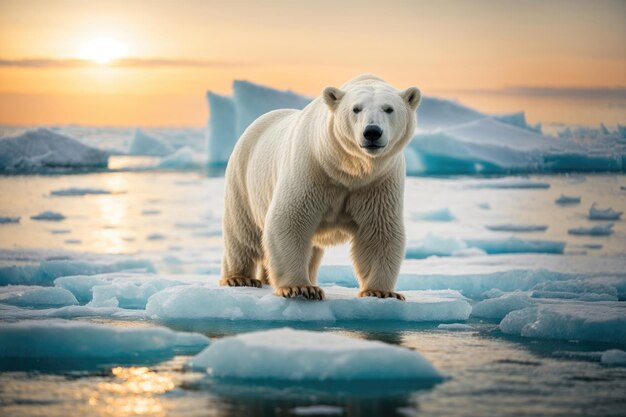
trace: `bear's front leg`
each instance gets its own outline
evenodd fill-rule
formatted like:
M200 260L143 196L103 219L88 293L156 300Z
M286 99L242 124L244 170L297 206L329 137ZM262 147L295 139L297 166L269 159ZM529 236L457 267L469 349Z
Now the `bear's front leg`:
M392 178L355 195L351 202L350 209L357 225L357 229L353 238L351 253L354 266L360 285L359 297L395 298L399 300L405 300L404 296L394 291L405 249L405 234L402 216L402 179Z
M287 298L301 297L312 300L324 300L324 291L312 283L309 277L309 266L313 251L311 244L314 233L321 220L324 203L324 195L316 191L315 187L308 188L299 186L297 190L290 190L285 187L276 189L275 195L280 197L273 200L268 212L263 233L263 241L269 265L269 281L275 289L275 294Z

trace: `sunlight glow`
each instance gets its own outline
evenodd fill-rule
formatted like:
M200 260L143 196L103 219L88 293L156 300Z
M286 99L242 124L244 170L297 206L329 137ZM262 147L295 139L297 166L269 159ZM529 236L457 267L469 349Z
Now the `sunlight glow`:
M99 64L106 64L125 55L127 51L126 45L117 40L110 37L99 37L85 41L81 46L81 52L80 54L81 58L95 62Z

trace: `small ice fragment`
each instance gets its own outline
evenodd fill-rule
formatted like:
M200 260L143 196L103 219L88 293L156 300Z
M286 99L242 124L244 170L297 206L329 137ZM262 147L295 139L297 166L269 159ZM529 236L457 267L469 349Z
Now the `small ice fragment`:
M108 190L104 189L92 188L66 188L62 189L54 190L49 193L53 196L75 196L96 195L105 195L112 194L112 192Z
M622 350L616 349L612 349L606 351L602 353L601 360L602 363L607 365L622 366L626 366L626 352Z
M44 221L61 221L65 219L66 217L60 213L55 212L51 211L44 211L36 215L29 217L33 220Z
M488 210L492 208L491 207L490 203L486 202L482 202L477 204L478 207L484 210Z
M161 213L161 211L160 210L152 209L146 209L141 212L142 215L150 216L151 215L157 215Z
M623 212L616 211L611 208L604 209L600 209L596 207L595 201L589 209L588 218L591 220L619 220Z
M613 232L613 222L605 225L598 225L590 227L581 227L568 229L568 234L572 235L587 236L610 236Z
M79 244L83 242L79 239L67 239L63 242L66 244Z
M472 330L475 328L474 327L468 324L460 323L453 323L449 324L439 324L437 328L440 329L444 330L459 331L468 330Z
M149 240L153 240L154 241L158 240L162 240L166 238L165 235L158 233L152 233L145 237Z
M327 405L315 405L311 406L303 406L295 407L290 410L290 413L295 415L302 416L309 416L332 415L342 415L344 411L342 407L333 406Z
M55 235L60 234L67 234L71 232L71 230L69 229L54 229L50 231L52 235L53 234Z
M492 231L517 232L523 233L524 232L542 232L548 229L548 225L535 225L513 224L498 224L496 225L490 225L484 226L488 229Z
M577 196L568 196L561 194L560 197L555 200L555 203L559 205L570 205L579 204L581 201L581 197Z
M131 143L129 147L129 154L134 155L157 156L165 156L174 152L174 149L166 141L162 139L147 133L143 130L138 128L134 132Z
M427 212L417 214L413 217L417 220L435 221L439 221L443 222L452 221L456 220L456 217L452 213L449 208L444 208L440 209Z
M0 217L0 224L15 224L20 222L21 217Z

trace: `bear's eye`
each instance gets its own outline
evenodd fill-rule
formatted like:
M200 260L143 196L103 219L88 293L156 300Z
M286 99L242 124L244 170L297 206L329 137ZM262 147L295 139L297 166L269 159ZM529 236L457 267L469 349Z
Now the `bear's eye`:
M388 114L393 113L394 109L391 107L385 107L384 106L383 111Z
M354 106L356 107L352 107L354 108L352 109L355 114L357 114L361 112L361 108L357 106Z

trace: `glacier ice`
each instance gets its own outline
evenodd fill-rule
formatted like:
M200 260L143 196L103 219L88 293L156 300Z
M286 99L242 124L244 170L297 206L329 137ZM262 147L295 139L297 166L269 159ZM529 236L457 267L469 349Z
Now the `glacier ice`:
M135 358L140 359L142 355L154 354L171 356L180 348L197 351L209 344L209 339L205 336L195 333L180 333L161 327L153 327L133 326L125 327L92 323L70 320L52 319L48 320L32 320L13 323L0 323L0 358L41 358L94 359L109 360L124 358Z
M167 156L174 152L173 147L163 139L157 137L144 131L138 127L134 132L131 142L128 149L128 153L131 155L154 156Z
M592 341L619 343L626 343L626 304L622 302L600 301L596 302L550 300L536 306L510 312L501 322L499 326L502 332L525 337L551 339Z
M590 226L592 227L582 227L572 228L568 229L568 234L573 235L598 236L608 236L613 234L613 230L614 223L607 223L609 224Z
M224 165L226 164L238 138L236 127L236 113L234 101L232 97L220 95L212 92L208 92L207 97L209 108L211 113L208 125L207 140L207 147L208 163L214 165Z
M579 204L581 201L581 197L577 196L569 196L561 194L555 201L556 204L561 205L570 205Z
M619 212L611 208L601 209L597 207L595 201L590 208L588 214L588 218L591 220L619 220L624 212Z
M407 291L402 294L406 297L406 302L400 302L394 299L356 298L357 290L338 287L325 287L326 300L321 302L312 302L304 300L290 300L275 296L270 288L216 288L194 285L186 285L167 288L151 296L148 300L146 307L146 315L152 319L169 320L192 319L213 319L263 321L357 321L362 320L373 321L388 320L420 322L466 320L471 312L471 306L457 291Z
M233 84L233 95L236 111L236 128L237 136L241 135L248 126L261 115L273 110L280 109L303 109L312 99L302 96L290 91L282 91L256 84L248 81L240 80L235 80Z
M73 305L77 305L78 301L71 292L62 288L30 286L21 286L6 286L0 287L0 303L33 308L44 308L59 307Z
M51 211L44 211L30 217L32 220L47 221L61 221L65 219L66 217L62 214L57 212Z
M498 224L494 225L486 225L485 227L489 230L493 231L516 232L542 232L548 230L548 225L519 224Z
M194 369L207 369L213 378L259 379L320 382L327 381L398 380L413 380L417 379L442 380L444 376L438 371L418 352L376 341L361 340L330 333L280 328L225 337L214 342L207 348L189 361L189 365Z
M14 217L13 217L4 216L0 217L0 224L15 224L20 222L21 217L18 216Z
M99 188L81 188L74 187L70 188L66 188L54 190L50 191L50 195L55 196L74 196L97 195L101 195L112 194L112 192L108 190Z
M51 130L40 128L42 129L29 130L17 136L0 139L0 171L25 172L64 171L70 169L102 169L107 167L109 155L107 152L85 145L74 139L57 133Z
M606 365L621 366L626 366L626 352L622 350L618 349L611 349L602 353L601 358L601 362Z

